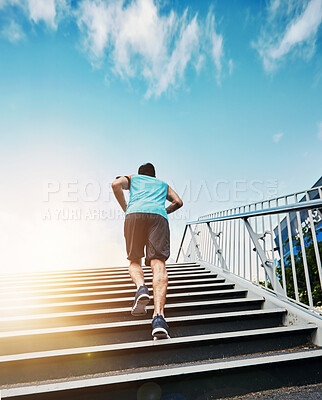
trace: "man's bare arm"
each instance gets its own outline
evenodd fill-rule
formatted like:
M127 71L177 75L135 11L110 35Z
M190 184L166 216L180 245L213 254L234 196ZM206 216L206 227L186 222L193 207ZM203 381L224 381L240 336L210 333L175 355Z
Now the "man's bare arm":
M168 201L171 201L171 203L166 209L167 214L169 214L175 211L181 207L183 206L183 202L176 192L168 185L168 189L167 198Z
M127 204L126 203L124 195L123 190L129 190L129 182L127 178L123 176L115 179L112 184L112 189L117 200L124 212L126 211ZM130 178L134 175L131 175L130 177Z

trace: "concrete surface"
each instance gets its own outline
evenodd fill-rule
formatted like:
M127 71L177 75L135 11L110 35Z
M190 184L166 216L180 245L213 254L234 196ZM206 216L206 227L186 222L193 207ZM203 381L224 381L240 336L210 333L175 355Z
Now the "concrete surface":
M246 395L229 398L225 398L225 400L234 400L238 399L243 400L322 400L322 384L315 384L317 385L300 386L298 387L284 388L259 392Z

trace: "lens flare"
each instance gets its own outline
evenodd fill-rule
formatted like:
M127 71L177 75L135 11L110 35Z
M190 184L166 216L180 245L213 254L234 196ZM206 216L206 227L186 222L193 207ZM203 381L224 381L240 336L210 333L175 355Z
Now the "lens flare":
M138 389L137 396L137 400L159 400L161 399L162 391L159 385L155 383L151 382L149 382L144 384Z

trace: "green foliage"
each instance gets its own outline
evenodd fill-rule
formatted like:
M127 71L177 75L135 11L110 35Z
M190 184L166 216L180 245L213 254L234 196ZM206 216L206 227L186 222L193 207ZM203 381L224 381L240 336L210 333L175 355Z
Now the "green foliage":
M311 230L309 226L302 229L305 245L305 249L311 286L313 301L314 306L322 306L322 293L319 275ZM304 267L300 239L299 237L293 236L294 259L299 293L299 300L303 303L309 305L307 290ZM285 272L287 295L290 297L295 299L295 293L291 259L291 255L289 253L284 259ZM281 263L279 260L279 264L276 269L277 275L283 287L284 283L282 279L282 272ZM320 259L322 258L322 242L318 242L318 247ZM288 241L288 240L283 244L283 248L285 247Z
M273 287L268 278L267 279L267 288L273 290ZM265 281L259 281L259 285L260 285L264 287L265 287Z

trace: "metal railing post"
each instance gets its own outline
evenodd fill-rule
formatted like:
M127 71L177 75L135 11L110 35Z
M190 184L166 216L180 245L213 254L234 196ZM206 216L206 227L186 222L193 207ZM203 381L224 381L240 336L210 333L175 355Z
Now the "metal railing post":
M187 229L187 225L186 225L184 230L182 238L178 252L176 260L176 262L177 264L180 256L181 249L182 250L185 237Z

